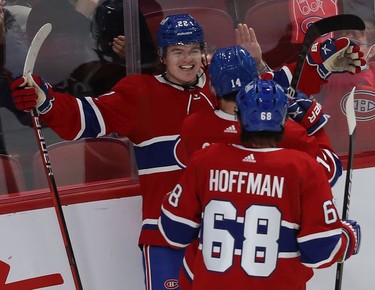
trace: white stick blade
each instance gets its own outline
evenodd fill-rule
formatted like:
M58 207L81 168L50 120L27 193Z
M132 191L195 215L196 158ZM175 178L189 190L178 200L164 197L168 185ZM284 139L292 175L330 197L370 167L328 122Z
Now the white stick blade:
M28 51L26 57L23 71L23 75L25 75L25 76L29 73L33 73L35 62L40 49L44 41L52 30L52 26L50 23L46 23L40 28L34 37L31 43Z
M356 87L353 87L352 91L350 93L346 102L346 106L345 107L346 111L347 123L348 123L349 135L352 135L355 129L356 125L356 119L354 107L354 94Z

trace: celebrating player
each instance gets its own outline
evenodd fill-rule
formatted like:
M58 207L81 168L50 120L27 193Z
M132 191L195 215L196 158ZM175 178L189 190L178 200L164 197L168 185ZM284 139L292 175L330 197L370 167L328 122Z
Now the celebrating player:
M181 141L186 155L185 159L188 160L193 152L215 142L222 142L239 144L239 124L235 115L235 100L237 92L250 82L258 77L255 61L248 51L240 46L233 46L226 48L218 49L214 54L209 69L209 73L212 86L220 103L220 108L214 111L193 113L186 118L181 129ZM335 153L323 128L327 121L327 116L323 114L320 104L308 98L299 91L294 101L290 101L288 111L291 118L286 120L284 137L277 146L291 148L307 152L322 165L332 186L342 174L342 164ZM278 72L274 72L274 80L278 81ZM267 74L261 76L268 78Z
M97 137L107 135L114 132L122 136L126 136L133 142L139 175L139 179L143 200L143 220L139 243L143 253L146 289L165 289L164 284L167 280L176 287L179 269L182 263L184 250L171 248L160 233L157 223L160 212L160 206L164 195L172 190L182 173L183 165L181 161L183 157L179 136L182 122L187 115L201 110L209 112L216 108L216 97L212 95L206 72L205 45L203 30L192 16L184 14L168 16L161 22L157 37L161 63L165 66L165 71L158 75L134 75L123 78L108 92L98 97L82 97L78 98L68 94L55 92L41 77L34 75L23 76L12 82L12 93L18 109L28 111L36 108L40 115L40 120L57 133L61 138L70 140L88 137ZM237 42L245 47L256 58L258 71L262 71L265 65L261 60L261 51L253 31L245 25L239 25L236 31ZM306 75L315 72L314 76L320 78L314 66L306 66Z
M237 94L238 117L241 128L241 145L216 143L194 153L178 184L164 199L159 223L162 233L172 247L183 248L199 238L199 246L194 262L193 289L245 289L294 290L305 289L306 283L313 275L313 268L322 268L347 259L352 255L358 253L360 242L360 226L355 220L340 220L333 201L333 196L322 167L306 153L298 150L278 148L277 144L282 138L287 111L288 101L283 89L273 81L265 80L254 80Z
M133 75L122 79L108 92L98 98L89 97L77 98L70 95L54 92L43 79L35 75L21 77L12 83L13 95L18 108L24 110L29 110L36 106L40 114L40 119L65 139L73 139L102 136L114 132L127 137L133 142L138 168L140 185L143 198L143 220L139 243L142 249L144 262L146 289L164 289L165 281L172 281L177 284L178 274L184 251L170 248L160 233L157 224L157 220L160 214L160 207L163 196L172 189L181 174L179 152L174 150L177 144L181 124L186 115L200 110L211 111L215 106L216 100L211 94L203 67L205 50L204 34L200 25L189 15L170 15L162 21L157 35L160 58L165 67L165 73L158 75ZM33 87L25 87L27 78L33 83Z
M240 144L240 125L237 120L235 111L236 105L236 94L247 84L258 77L255 60L242 46L233 46L226 48L219 49L214 53L209 69L209 73L212 86L220 103L220 109L207 112L198 112L190 115L184 120L181 131L181 143L186 155L184 160L189 160L194 151L204 148L210 144L219 142L226 143ZM296 99L305 102L306 106L300 106L296 101L290 102L288 107L292 117L286 119L283 139L278 143L279 147L295 149L306 152L321 164L332 187L342 173L342 164L332 148L323 127L327 121L322 109L312 125L306 122L314 112L313 108L321 106L314 101L310 100L303 94L298 91ZM180 272L179 282L183 289L190 289L193 278L193 267L197 244L196 240L193 245L187 247L182 268ZM294 112L298 110L303 117L296 118ZM275 72L274 78L279 78L279 73ZM309 124L306 128L300 124Z

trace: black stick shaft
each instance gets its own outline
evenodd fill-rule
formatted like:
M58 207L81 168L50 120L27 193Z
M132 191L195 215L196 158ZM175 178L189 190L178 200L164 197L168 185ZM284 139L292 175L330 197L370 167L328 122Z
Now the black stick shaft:
M356 119L354 105L354 97L355 87L354 87L348 97L346 104L346 114L349 132L349 146L347 167L345 183L342 214L342 219L347 219L349 214L350 200L351 193L352 177L354 157L355 138L356 126ZM335 290L341 290L343 276L344 264L343 262L337 264L335 286Z
M36 137L38 144L40 154L44 165L45 171L53 201L54 206L58 221L65 248L69 262L76 290L83 290L81 281L72 246L61 203L53 173L45 141L39 121L38 114L35 109L32 113L33 126Z

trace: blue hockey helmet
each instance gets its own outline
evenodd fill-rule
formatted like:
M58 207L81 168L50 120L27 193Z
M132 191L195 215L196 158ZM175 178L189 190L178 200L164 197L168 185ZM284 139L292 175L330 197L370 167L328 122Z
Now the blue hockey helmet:
M247 50L240 46L236 45L230 47L217 49L215 53L213 54L209 69L209 73L211 80L211 84L215 91L217 96L220 97L229 93L238 91L253 80L258 78L257 66L254 58L249 53Z
M262 131L281 132L283 128L287 114L287 106L288 102L287 97L282 87L272 80L261 80L257 79L247 85L237 94L236 101L237 107L240 114L240 122L244 130L248 132L258 132Z
M202 27L199 24L191 15L187 14L176 14L167 16L161 21L157 35L158 48L162 49L171 45L185 44L196 43L204 44L204 35Z

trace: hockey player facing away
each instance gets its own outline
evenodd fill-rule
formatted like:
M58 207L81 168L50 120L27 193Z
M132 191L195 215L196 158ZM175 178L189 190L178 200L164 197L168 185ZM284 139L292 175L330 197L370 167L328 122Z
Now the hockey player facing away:
M184 120L181 131L181 142L185 155L185 160L189 160L193 152L215 142L222 142L239 144L239 125L235 113L235 101L237 92L254 79L258 78L257 68L254 58L241 45L218 49L213 56L209 68L209 73L211 84L220 104L220 109L207 112L198 112L190 115ZM295 99L289 101L288 110L290 118L286 119L284 137L277 146L305 151L319 162L325 170L329 182L333 186L342 173L342 166L341 162L335 153L323 128L328 119L320 105L301 92L297 92ZM283 72L273 72L274 81L278 81ZM260 77L269 77L267 72Z
M181 143L185 153L185 160L189 160L194 152L216 142L240 144L240 127L235 110L237 93L254 79L259 79L254 58L242 46L233 46L219 49L213 54L209 69L211 85L220 103L220 109L207 112L198 112L187 116L182 125L181 132ZM285 120L283 138L277 143L278 147L300 150L307 153L321 165L332 187L342 174L342 164L333 149L323 127L327 123L327 118L323 113L320 104L310 99L303 93L297 92L293 101L288 100L288 112L291 116ZM191 283L194 274L193 261L197 246L197 241L187 247L182 268L180 272L179 283L183 289L191 289ZM311 124L308 120L313 117L315 107L319 109L319 113ZM274 72L274 80L279 79L279 72ZM299 114L294 113L299 110Z
M360 242L360 226L355 220L340 220L334 204L331 189L323 169L311 156L298 150L276 147L282 138L287 113L288 101L283 89L271 80L255 80L239 92L237 96L238 117L241 129L241 145L222 143L216 143L194 153L187 167L174 190L164 198L159 223L162 233L171 246L182 249L198 238L199 246L194 262L194 278L192 286L194 290L218 289L222 290L231 289L304 290L307 282L313 275L313 269L328 267L337 262L341 262L358 253Z

